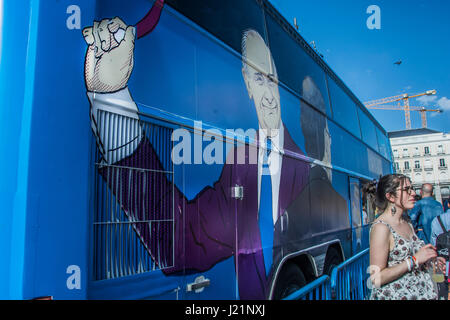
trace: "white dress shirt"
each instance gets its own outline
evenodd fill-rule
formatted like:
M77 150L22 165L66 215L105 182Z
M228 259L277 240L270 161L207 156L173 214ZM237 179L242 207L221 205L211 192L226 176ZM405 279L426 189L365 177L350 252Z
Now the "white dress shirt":
M273 220L274 226L278 218L278 205L280 184L282 163L284 151L283 147L284 145L284 125L281 123L278 133L275 137L271 137L271 152L268 159L268 163L271 176L272 188L272 208ZM258 210L259 212L259 207L261 192L261 178L263 171L262 167L264 158L264 154L266 151L266 135L265 130L259 129L260 144L258 150Z
M129 92L128 87L113 93L99 93L87 91L87 93L91 106L91 125L94 133L97 139L97 143L105 161L110 164L117 162L132 154L143 137L142 132L142 128L139 122L138 109Z

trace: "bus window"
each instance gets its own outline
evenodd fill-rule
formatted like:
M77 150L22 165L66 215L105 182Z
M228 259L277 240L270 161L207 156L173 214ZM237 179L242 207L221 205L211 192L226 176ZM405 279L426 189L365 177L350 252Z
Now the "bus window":
M372 201L371 202L371 197L368 193L363 193L362 196L362 210L363 222L362 220L363 225L367 225L372 223L375 219L376 212L375 207Z
M330 96L333 112L333 118L342 126L354 135L359 138L361 138L361 135L356 106L352 99L348 96L344 90L335 83L335 81L328 77L328 83L330 92Z
M264 36L264 22L263 13L261 8L256 1L251 1L229 0L225 1L179 0L167 0L168 4L184 15L188 17L196 23L210 32L238 52L241 52L241 45L242 33L249 28L256 30L260 35Z
M378 128L376 128L377 138L378 139L379 151L384 157L390 160L391 160L391 154L389 150L390 148L389 141L385 134Z
M324 115L318 112L307 104L302 102L300 105L301 109L300 121L305 143L305 150L308 156L326 163L330 163L331 159L330 141L330 137L328 125L328 122Z
M357 108L361 127L362 138L365 143L366 143L372 148L376 151L378 151L378 144L376 131L374 123L373 123L365 112L359 108Z
M352 228L356 228L361 226L361 206L360 189L360 185L359 180L354 178L350 178L350 190L351 202L352 224Z
M352 240L352 251L354 255L366 246L366 240L363 233L361 214L361 201L360 184L359 179L349 177L350 196L351 206L351 214Z
M304 51L296 40L293 39L268 13L266 17L270 48L275 61L277 62L277 71L280 80L293 90L300 94L307 101L317 109L331 117L330 107L328 94L326 86L325 73L313 59L313 58ZM308 94L312 86L317 87L322 95L313 95ZM292 59L293 55L297 58Z

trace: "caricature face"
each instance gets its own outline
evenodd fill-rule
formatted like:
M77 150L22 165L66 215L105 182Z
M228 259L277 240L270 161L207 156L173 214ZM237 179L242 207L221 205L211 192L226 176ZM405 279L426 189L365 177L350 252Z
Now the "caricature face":
M278 79L276 69L271 54L264 41L255 31L248 35L246 45L246 53L248 65L242 69L249 96L253 100L256 110L258 119L261 129L267 129L269 135L276 135L280 126L281 118L280 103L280 99L278 87Z

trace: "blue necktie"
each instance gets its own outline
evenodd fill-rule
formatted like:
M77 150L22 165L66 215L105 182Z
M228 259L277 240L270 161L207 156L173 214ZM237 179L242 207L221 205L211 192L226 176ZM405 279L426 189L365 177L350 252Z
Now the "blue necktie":
M272 212L272 188L271 177L268 164L268 158L270 154L271 143L270 138L267 138L267 148L264 153L264 157L262 169L260 199L259 210L259 225L265 266L266 276L268 275L272 265L272 259L273 236L274 230Z

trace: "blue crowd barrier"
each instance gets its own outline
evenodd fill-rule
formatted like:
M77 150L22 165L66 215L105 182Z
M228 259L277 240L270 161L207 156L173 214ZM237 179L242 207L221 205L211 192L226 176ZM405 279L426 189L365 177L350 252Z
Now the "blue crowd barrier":
M323 276L308 284L299 290L293 293L284 299L285 300L331 300L331 286L330 277L326 275Z
M331 285L334 295L333 299L340 300L363 300L367 298L369 293L369 289L367 285L367 281L370 275L367 271L370 263L369 260L369 248L362 251L334 268L331 277Z
M367 285L367 281L370 275L367 271L369 266L369 249L367 248L334 268L330 277L325 275L308 284L299 290L289 295L283 300L363 300L368 298L369 290Z

